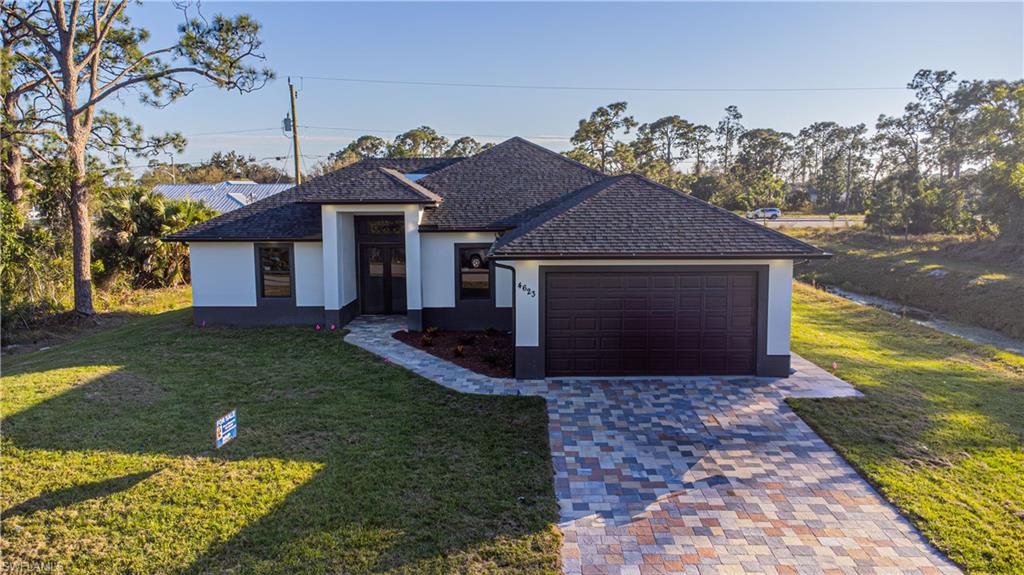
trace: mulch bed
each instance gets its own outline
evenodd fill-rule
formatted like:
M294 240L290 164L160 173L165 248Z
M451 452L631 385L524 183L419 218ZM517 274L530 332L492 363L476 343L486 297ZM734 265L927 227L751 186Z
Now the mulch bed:
M499 331L480 332L476 331L435 331L428 334L420 331L399 331L394 333L393 337L407 344L478 373L492 377L509 378L513 376L512 362L514 350L514 344L511 334Z

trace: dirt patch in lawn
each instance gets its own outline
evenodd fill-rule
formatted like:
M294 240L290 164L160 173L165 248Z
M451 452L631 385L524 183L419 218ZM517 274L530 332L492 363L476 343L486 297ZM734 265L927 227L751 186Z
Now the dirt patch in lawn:
M397 331L392 336L400 341L475 372L492 377L509 378L513 376L513 363L514 345L511 334L494 330L489 330L484 332L472 331Z
M154 405L164 398L166 393L160 386L149 380L127 371L117 370L90 381L84 387L84 397L90 401L110 405Z

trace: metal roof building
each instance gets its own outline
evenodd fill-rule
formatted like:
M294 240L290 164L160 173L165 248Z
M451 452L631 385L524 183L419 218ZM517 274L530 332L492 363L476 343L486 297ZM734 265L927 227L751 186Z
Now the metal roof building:
M168 199L201 201L211 208L222 213L226 213L294 187L294 183L272 184L260 184L250 181L225 181L225 182L205 184L159 184L154 187L154 192L161 194Z

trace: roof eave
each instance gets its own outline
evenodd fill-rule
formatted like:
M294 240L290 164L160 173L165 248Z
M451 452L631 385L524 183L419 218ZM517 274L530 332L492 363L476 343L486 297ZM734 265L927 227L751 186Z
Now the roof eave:
M250 237L176 237L172 235L161 238L161 241L168 242L188 243L197 242L313 242L322 241L322 236L286 237L276 237L272 236L258 237L254 236Z
M494 232L496 233L505 232L515 227L511 226L462 226L458 227L444 226L440 226L435 224L419 225L418 231L422 233L437 233L460 232Z
M436 205L439 203L425 198L421 200L400 200L396 199L386 200L347 200L311 199L299 200L293 203L300 204L333 205L372 205L376 204L399 205Z
M677 260L746 259L790 259L794 260L815 259L827 259L834 256L830 253L824 252L793 254L795 253L724 253L677 254L655 253L514 253L505 253L495 252L490 256L494 259L524 260L525 259L540 260L544 259L557 260L586 259L654 259Z

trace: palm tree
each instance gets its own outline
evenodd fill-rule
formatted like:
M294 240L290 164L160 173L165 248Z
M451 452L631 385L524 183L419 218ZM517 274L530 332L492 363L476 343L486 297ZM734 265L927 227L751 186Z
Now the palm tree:
M201 202L166 200L161 196L141 188L114 189L107 195L104 208L97 223L100 232L95 242L97 258L103 265L103 275L108 281L118 274L126 274L133 287L147 288L179 285L189 281L188 250L183 244L163 242L161 238L214 216L217 213Z

